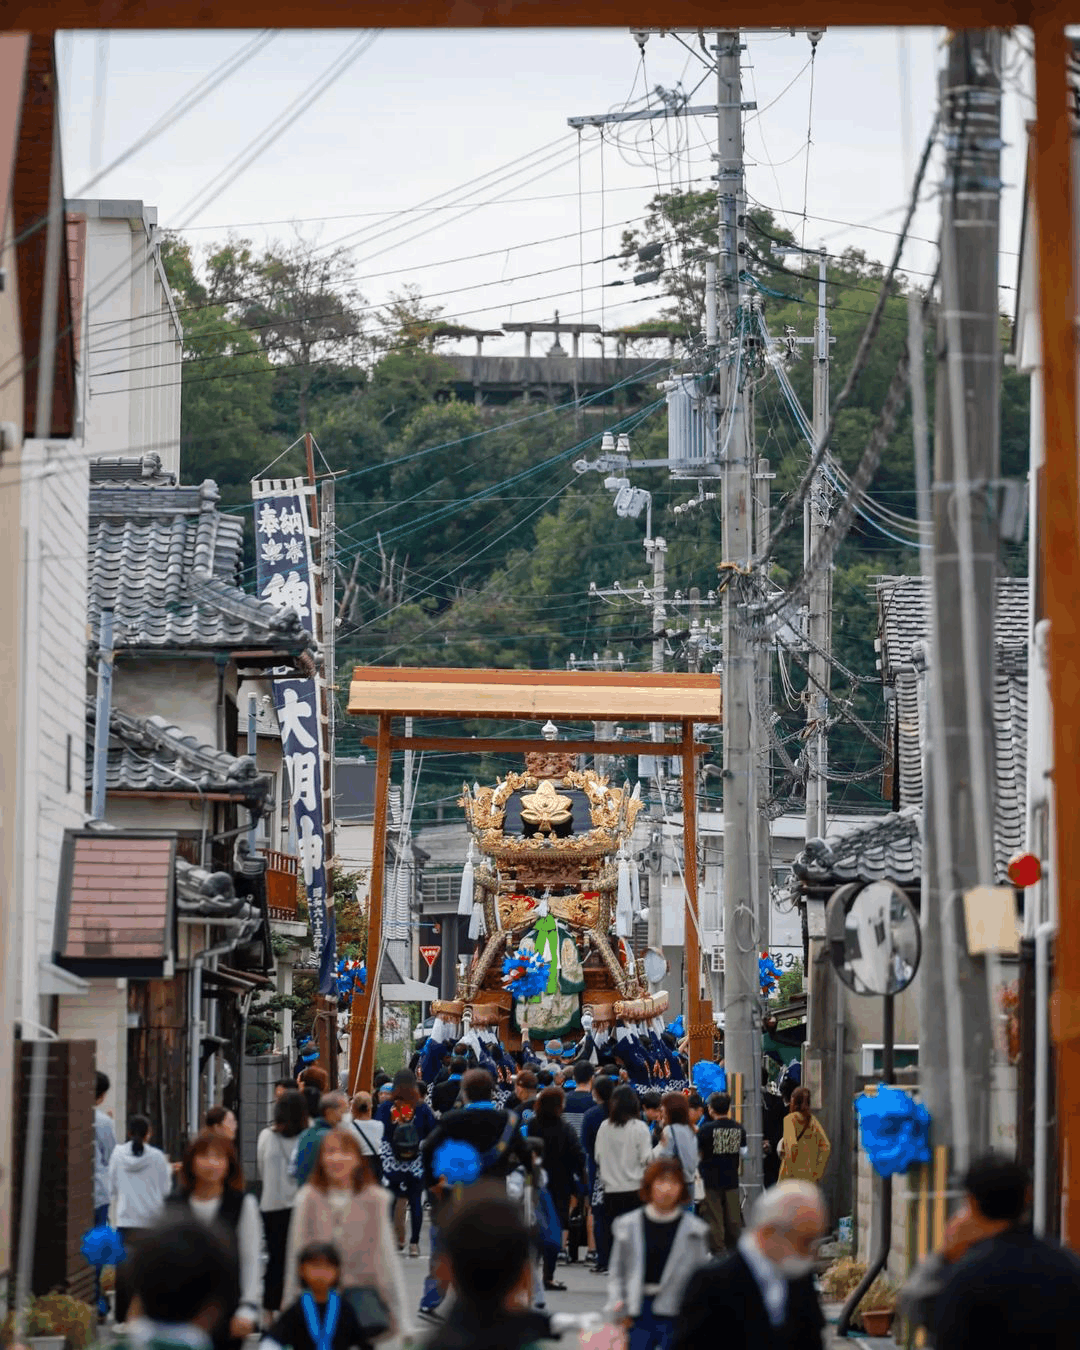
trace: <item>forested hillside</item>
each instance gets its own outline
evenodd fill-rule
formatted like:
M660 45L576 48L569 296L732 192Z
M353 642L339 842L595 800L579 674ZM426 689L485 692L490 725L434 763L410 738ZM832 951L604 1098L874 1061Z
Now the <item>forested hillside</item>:
M309 428L338 477L337 494L339 593L354 580L338 634L339 703L354 663L563 668L571 655L622 654L630 667L648 668L653 635L648 607L590 593L590 587L650 580L643 551L644 520L619 520L599 474L577 475L574 460L595 454L603 429L628 430L635 459L666 455L666 405L658 389L642 405L553 409L535 403L493 410L453 401L437 312L403 279L397 302L373 308L353 286L348 260L301 241L257 255L244 240L231 239L199 254L173 240L166 260L185 328L182 470L186 480L215 477L230 508L243 509L250 498L249 480ZM835 557L834 638L839 669L833 679L833 709L840 719L830 736L833 803L852 809L880 804L880 752L842 715L847 711L881 732L881 694L875 671L873 576L918 570L918 554L886 513L914 517L911 427L905 411L873 485L876 524L861 517ZM661 282L668 296L647 325L662 320L678 340L677 362L700 360L703 258L711 243L712 194L657 196L641 235L626 236L626 248L663 241L669 261ZM722 541L715 504L676 517L672 508L695 494L696 483L671 482L662 470L631 470L633 483L654 493L654 532L666 537L668 588L714 590ZM772 337L813 332L818 261L778 263L769 250L788 237L764 211L752 214L746 263ZM894 289L869 363L838 422L832 448L843 469L852 473L880 408L907 331L906 285L921 288L929 279L912 275ZM753 371L757 452L771 462L774 513L798 480L810 455L771 363L760 358ZM877 262L851 250L828 261L834 395L845 377L884 272ZM800 786L783 761L798 754L800 669L787 663L774 682L784 751L776 755L775 809L797 802ZM1022 479L1027 469L1028 381L1007 370L1003 378L1002 473ZM462 781L505 766L458 758L425 765L420 794L426 802L450 797ZM776 580L798 574L803 548L801 517L776 556ZM785 367L805 411L811 408L811 364L805 346ZM643 336L629 351L656 359L658 380L667 373L667 343ZM668 669L686 669L685 632L672 617ZM339 754L355 752L366 729L339 719ZM303 473L299 447L275 464L274 473ZM1024 567L1024 547L1008 546L1003 556L1011 571ZM934 359L932 330L927 341L927 371Z

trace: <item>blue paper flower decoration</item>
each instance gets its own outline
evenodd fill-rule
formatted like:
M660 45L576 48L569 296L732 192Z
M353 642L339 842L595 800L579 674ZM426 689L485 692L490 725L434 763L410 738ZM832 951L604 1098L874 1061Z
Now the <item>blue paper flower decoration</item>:
M365 988L366 983L366 965L353 958L343 958L337 962L335 979L336 991L339 1003L342 1007L349 1007L354 990Z
M726 1070L721 1066L709 1061L698 1061L691 1068L691 1081L704 1100L713 1093L727 1091L727 1079Z
M765 995L771 994L777 987L781 972L767 952L764 952L759 959L759 976L761 993Z
M520 948L503 959L503 984L517 1000L526 1000L543 994L547 988L552 963L535 951Z
M125 1258L125 1249L122 1235L115 1229L107 1225L99 1225L87 1231L82 1237L80 1251L89 1264L99 1269L120 1264Z
M444 1178L449 1184L455 1185L459 1184L468 1185L475 1181L481 1173L481 1158L479 1152L470 1144L463 1140L447 1139L435 1151L432 1162L432 1169L435 1176Z
M884 1084L879 1086L875 1095L861 1094L855 1103L860 1123L863 1145L876 1172L883 1177L905 1172L914 1164L931 1162L931 1153L929 1140L931 1119L927 1109L902 1090Z
M685 1034L684 1019L681 1014L673 1021L665 1026L665 1031L670 1034L682 1039Z

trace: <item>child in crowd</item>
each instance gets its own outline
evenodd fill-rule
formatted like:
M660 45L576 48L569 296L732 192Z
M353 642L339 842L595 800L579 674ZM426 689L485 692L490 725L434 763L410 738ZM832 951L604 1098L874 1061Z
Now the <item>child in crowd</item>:
M340 1258L336 1248L328 1243L313 1242L301 1249L297 1261L302 1292L298 1299L278 1317L262 1340L263 1350L274 1350L278 1347L288 1347L292 1350L351 1350L368 1345L351 1304L337 1290L340 1277Z
M132 1316L118 1345L136 1350L210 1350L213 1336L218 1332L231 1312L238 1275L234 1255L221 1233L191 1218L164 1222L148 1230L130 1260L128 1273L133 1293Z
M533 1256L531 1239L517 1204L495 1187L481 1183L473 1187L452 1213L441 1230L443 1278L452 1285L455 1295L443 1323L435 1329L426 1343L426 1350L534 1350L552 1335L548 1317L531 1309Z

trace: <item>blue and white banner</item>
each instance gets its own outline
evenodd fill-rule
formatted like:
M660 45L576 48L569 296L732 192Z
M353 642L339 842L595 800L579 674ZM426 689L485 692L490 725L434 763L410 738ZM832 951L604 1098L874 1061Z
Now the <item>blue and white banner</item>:
M333 906L328 904L323 809L323 769L319 689L316 679L285 679L272 682L290 793L299 864L307 895L312 943L319 958L319 993L336 993L336 938ZM253 484L257 559L256 566L258 596L279 608L293 608L306 629L317 635L318 620L310 538L315 532L308 523L305 498L311 491L302 480L272 480Z

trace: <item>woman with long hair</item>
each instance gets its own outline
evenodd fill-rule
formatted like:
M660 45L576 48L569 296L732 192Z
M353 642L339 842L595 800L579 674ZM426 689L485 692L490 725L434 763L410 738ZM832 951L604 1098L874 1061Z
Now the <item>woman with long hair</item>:
M355 1289L374 1289L389 1312L390 1330L397 1336L411 1334L403 1270L394 1242L389 1213L391 1197L374 1181L356 1133L350 1126L336 1126L324 1135L316 1164L307 1183L300 1188L294 1203L287 1244L284 1301L287 1307L300 1295L297 1256L311 1242L333 1243L341 1258L340 1286L343 1296Z
M108 1181L115 1226L123 1236L128 1255L134 1251L146 1230L152 1227L160 1217L172 1185L171 1169L163 1152L148 1143L152 1133L150 1121L143 1115L134 1115L128 1122L128 1141L113 1151L108 1166ZM121 1265L116 1284L115 1319L118 1324L126 1322L130 1294L125 1267Z
M585 1155L577 1132L570 1123L563 1119L564 1093L560 1088L552 1087L543 1090L536 1099L535 1111L527 1125L527 1134L540 1140L543 1146L542 1163L547 1176L547 1188L554 1204L564 1238L568 1230L571 1203L575 1198L580 1202L587 1190L587 1171ZM565 1290L565 1284L555 1281L555 1269L559 1252L554 1246L545 1246L543 1257L544 1288L548 1290Z
M405 1250L405 1211L407 1206L410 1218L409 1257L419 1257L419 1243L423 1217L423 1169L421 1147L426 1136L436 1127L437 1121L431 1109L422 1099L415 1076L409 1069L403 1069L394 1075L390 1100L377 1108L375 1119L383 1123L384 1133L381 1151L384 1184L393 1196L393 1221L399 1251Z
M823 1128L811 1111L811 1095L808 1088L800 1086L792 1093L789 1114L784 1118L783 1137L780 1144L781 1160L779 1180L794 1179L818 1183L825 1171L831 1151L831 1144Z
M254 1196L245 1194L243 1174L234 1148L228 1139L204 1130L186 1147L178 1177L179 1193L173 1203L198 1221L221 1230L235 1255L237 1276L231 1306L219 1325L214 1341L215 1347L239 1347L242 1340L256 1329L259 1317L261 1233L258 1206Z
M662 1128L659 1141L651 1151L654 1158L675 1158L682 1168L684 1177L692 1194L697 1167L698 1153L695 1133L691 1121L689 1105L686 1097L678 1092L665 1092L661 1099L661 1116Z
M641 1117L640 1100L633 1088L624 1084L616 1088L611 1097L608 1119L602 1122L597 1133L594 1152L598 1172L603 1186L605 1211L608 1223L640 1206L640 1187L651 1156L650 1130Z
M287 1090L274 1104L273 1123L260 1132L257 1142L257 1169L262 1185L260 1203L267 1253L263 1292L263 1308L269 1312L280 1311L285 1269L285 1256L291 1212L298 1188L290 1169L297 1139L309 1124L305 1098L299 1090Z
M629 1350L668 1350L689 1277L709 1259L706 1224L687 1210L692 1195L678 1158L660 1158L651 1162L645 1172L640 1191L642 1207L620 1217L613 1226L613 1241L610 1267L607 1314L622 1321L629 1334Z

